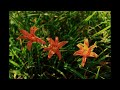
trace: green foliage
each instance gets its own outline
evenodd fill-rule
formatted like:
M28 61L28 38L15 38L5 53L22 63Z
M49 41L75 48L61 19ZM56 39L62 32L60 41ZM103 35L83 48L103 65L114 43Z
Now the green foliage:
M9 41L9 68L10 66L9 74L9 78L12 79L110 79L111 77L111 30L110 32L111 26L111 12L109 11L10 11L9 14L9 32L10 36ZM89 39L90 45L93 45L95 41L96 42L98 47L94 49L94 53L95 52L100 56L97 58L87 58L86 62L85 67L80 67L81 62L83 57L79 56L73 56L73 53L78 50L77 44L79 43L83 43L85 37ZM62 60L59 61L57 55L53 55L51 59L47 60L48 54L48 52L43 52L43 47L48 46L48 42L45 38L50 37L54 39L57 35L59 37L59 41L68 41L68 43L60 49L62 56ZM27 40L17 40L15 39L21 35L20 30L23 29L29 32L30 32L30 27L34 26L35 25L38 29L35 34L47 42L47 44L43 46L43 45L38 43L34 43L33 42L31 51L28 51L26 46L27 44Z

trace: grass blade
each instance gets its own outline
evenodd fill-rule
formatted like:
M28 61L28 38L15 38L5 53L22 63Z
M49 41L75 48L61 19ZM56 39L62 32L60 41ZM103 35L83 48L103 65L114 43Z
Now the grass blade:
M85 79L85 77L77 71L69 66L65 64L64 67L65 69L69 70L79 77L83 79Z
M96 33L91 37L94 37L100 34L105 33L103 32L111 27L112 26L109 26Z
M97 79L99 74L100 68L100 66L96 67L98 68L97 75L96 73L95 79Z
M15 62L11 60L9 60L10 63L17 67L20 67L19 64L18 64Z
M85 22L87 22L95 15L96 11L95 11L91 14L93 15L88 16L84 21Z
M62 71L61 71L53 66L45 65L43 66L47 66L54 69L59 73L66 79L67 79L67 78Z
M18 58L22 65L24 65L23 61L22 61L13 49L12 48L13 55L14 55Z

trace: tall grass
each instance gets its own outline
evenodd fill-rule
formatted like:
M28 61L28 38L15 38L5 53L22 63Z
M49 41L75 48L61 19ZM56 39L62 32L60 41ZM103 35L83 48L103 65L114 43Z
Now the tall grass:
M12 79L110 79L111 77L111 30L110 32L111 26L111 12L109 11L10 11L9 14L9 32L10 36L9 41L9 73L9 78ZM46 39L48 37L55 39L56 36L58 36L60 41L68 41L68 43L60 49L62 56L62 60L59 61L57 55L53 55L48 61L47 55L48 57L48 52L43 52L43 44L33 43L31 51L28 51L26 46L27 44L27 40L16 40L17 37L21 35L19 30L23 29L29 32L30 32L30 27L34 26L34 25L39 28L36 32L35 34L47 42L46 47L48 43ZM77 44L79 43L83 43L85 37L89 39L90 45L93 45L95 41L96 42L98 47L94 49L94 53L95 52L100 56L96 59L97 58L87 58L87 63L86 61L85 67L80 67L81 62L83 57L79 56L73 56L73 53L78 50Z

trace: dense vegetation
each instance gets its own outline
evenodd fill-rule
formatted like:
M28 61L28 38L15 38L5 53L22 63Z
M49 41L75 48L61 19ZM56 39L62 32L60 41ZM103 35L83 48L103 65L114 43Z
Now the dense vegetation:
M111 79L111 25L111 12L109 11L10 11L9 14L9 68L9 78L12 79ZM97 58L92 57L88 57L86 61L84 68L80 66L82 61L82 56L74 56L73 54L79 49L76 45L80 43L84 43L84 38L88 38L89 44L89 46L93 45L95 42L97 46L98 47L93 50L98 56ZM38 29L35 33L36 36L40 38L46 42L46 44L33 43L30 52L27 48L27 44L28 40L24 39L17 40L16 38L17 38L21 35L20 30L24 29L25 30L29 32L32 26L36 26ZM48 57L48 51L43 51L44 47L46 47L50 44L47 40L48 37L53 39L54 41L56 36L58 37L60 42L64 41L68 41L68 43L63 46L60 50L62 57L60 61L58 57L55 53L49 60Z

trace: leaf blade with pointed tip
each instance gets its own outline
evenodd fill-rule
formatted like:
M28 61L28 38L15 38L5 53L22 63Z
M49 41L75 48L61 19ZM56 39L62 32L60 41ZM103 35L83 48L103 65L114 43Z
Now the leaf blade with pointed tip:
M10 63L17 67L20 67L20 65L15 62L11 60L9 60Z

